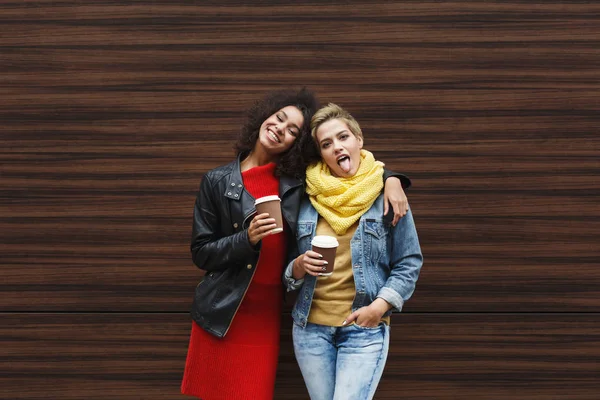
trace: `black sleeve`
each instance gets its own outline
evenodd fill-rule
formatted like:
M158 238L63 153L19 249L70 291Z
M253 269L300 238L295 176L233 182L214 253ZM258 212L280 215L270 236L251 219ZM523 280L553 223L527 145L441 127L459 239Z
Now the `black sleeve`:
M203 179L196 199L193 218L193 228L191 244L191 249L193 262L198 268L208 271L222 270L232 266L244 260L254 259L258 253L249 242L247 231L246 229L229 236L223 236L220 229L222 214L222 205L217 202L215 198L216 194L211 186L209 176L205 175Z
M411 181L406 175L394 172L387 169L384 169L384 173L383 177L384 183L388 178L393 177L398 178L401 182L403 189L408 189L411 185Z

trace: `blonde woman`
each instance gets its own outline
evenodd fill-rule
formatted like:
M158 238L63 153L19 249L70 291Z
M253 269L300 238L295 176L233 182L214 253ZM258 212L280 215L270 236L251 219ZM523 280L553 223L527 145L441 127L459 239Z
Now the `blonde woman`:
M393 309L399 312L413 293L423 260L411 210L394 226L383 219L383 164L375 160L371 153L363 149L363 136L359 125L349 113L335 104L330 104L313 115L310 132L320 152L321 161L307 168L306 183L308 198L301 203L296 233L300 255L289 264L284 275L288 290L300 289L292 314L294 322L293 337L295 354L312 400L372 399L383 372L388 353L390 329L390 315ZM338 244L333 273L329 276L322 276L326 263L319 254L311 250L311 240L316 234L336 237Z

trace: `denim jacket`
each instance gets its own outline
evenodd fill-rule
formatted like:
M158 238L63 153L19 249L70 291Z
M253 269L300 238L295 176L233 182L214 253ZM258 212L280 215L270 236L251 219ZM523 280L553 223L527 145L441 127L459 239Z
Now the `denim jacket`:
M383 195L380 195L370 209L360 217L358 228L351 240L351 254L356 292L352 307L353 312L362 307L370 305L376 298L382 298L394 307L383 316L389 316L394 309L400 312L405 301L409 299L414 291L423 260L414 221L410 209L394 228L389 222L384 221L383 210ZM293 259L287 266L283 279L288 291L300 289L292 314L293 322L305 328L318 278L307 274L303 279L295 280L292 275ZM296 232L300 255L311 248L311 241L315 234L319 214L306 197L302 202Z

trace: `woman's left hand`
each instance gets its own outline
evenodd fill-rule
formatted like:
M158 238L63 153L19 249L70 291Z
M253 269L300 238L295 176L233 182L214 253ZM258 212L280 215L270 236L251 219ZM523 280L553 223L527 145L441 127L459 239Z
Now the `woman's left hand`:
M378 298L368 306L362 307L351 314L343 321L343 326L347 325L353 322L362 327L376 327L381 321L382 316L392 307L386 301L380 298Z
M394 177L390 177L385 181L384 194L384 216L389 212L390 203L395 214L391 225L395 226L400 219L408 212L408 200L403 190L402 185L399 179Z

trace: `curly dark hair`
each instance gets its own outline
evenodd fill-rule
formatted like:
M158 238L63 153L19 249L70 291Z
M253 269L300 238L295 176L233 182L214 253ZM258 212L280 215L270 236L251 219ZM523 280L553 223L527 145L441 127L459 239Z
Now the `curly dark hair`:
M304 179L306 167L313 161L318 154L310 134L310 122L313 115L319 107L319 103L315 95L305 87L299 90L289 89L279 90L268 93L265 97L254 104L247 112L247 120L242 129L235 147L238 156L250 152L254 147L258 138L260 127L267 118L286 106L295 106L301 111L304 121L297 138L290 149L283 153L279 159L275 172L277 176L284 174L300 179Z

